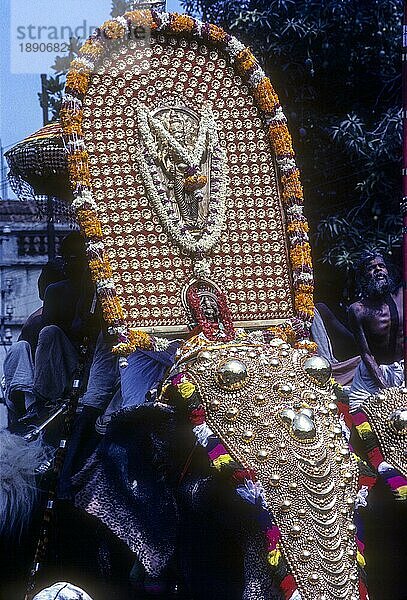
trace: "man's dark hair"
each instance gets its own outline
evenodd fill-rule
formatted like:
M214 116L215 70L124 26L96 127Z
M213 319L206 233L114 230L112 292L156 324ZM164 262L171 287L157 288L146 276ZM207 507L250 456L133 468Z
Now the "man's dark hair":
M369 250L364 250L360 255L356 265L356 271L359 276L365 277L367 273L366 272L367 267L370 262L376 258L380 258L388 269L387 262L383 255L379 251Z
M76 256L82 258L86 258L86 247L84 238L79 231L72 231L61 241L60 250L62 257Z
M370 262L376 259L380 259L384 264L387 270L387 288L390 293L393 293L399 285L398 277L393 264L389 263L381 252L377 250L364 250L360 255L355 267L355 271L357 278L357 290L360 296L373 296L378 293L374 278L371 277L367 269Z
M43 267L40 275L38 281L38 286L39 296L42 301L45 297L45 292L48 285L55 283L64 279L63 261L62 258L55 258L55 259L48 261Z

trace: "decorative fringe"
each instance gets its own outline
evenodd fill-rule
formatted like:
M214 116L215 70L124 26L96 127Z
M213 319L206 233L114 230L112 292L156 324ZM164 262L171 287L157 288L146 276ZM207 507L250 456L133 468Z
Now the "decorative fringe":
M32 512L38 498L38 489L36 485L36 471L44 461L49 459L49 449L43 445L41 439L31 442L27 441L22 437L13 434L3 429L0 433L0 533L6 536L13 535L19 537L30 521Z

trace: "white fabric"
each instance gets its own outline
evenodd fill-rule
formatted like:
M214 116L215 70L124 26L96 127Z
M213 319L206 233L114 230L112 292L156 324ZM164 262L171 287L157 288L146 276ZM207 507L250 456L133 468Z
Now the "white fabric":
M364 402L369 396L374 395L380 391L380 388L372 378L363 360L357 368L355 374L350 390L349 401L351 410L363 407ZM404 361L399 362L395 362L389 365L378 365L388 386L389 387L397 387L404 384Z
M311 333L313 341L317 344L318 348L318 355L323 357L327 359L331 364L339 362L334 355L332 345L329 337L323 320L317 308L315 308L313 321L311 327Z
M32 600L93 600L88 594L78 587L72 584L65 582L59 582L43 590L36 595Z

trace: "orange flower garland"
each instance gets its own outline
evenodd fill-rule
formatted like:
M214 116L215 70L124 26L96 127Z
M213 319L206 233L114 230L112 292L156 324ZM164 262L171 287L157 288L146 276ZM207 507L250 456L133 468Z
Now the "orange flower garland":
M95 59L99 58L103 54L104 50L104 44L91 38L84 43L81 49L81 54L87 55Z
M70 70L67 76L66 83L66 88L71 88L83 95L85 94L88 88L90 79L90 73L84 72L74 69L75 70Z
M101 224L95 212L88 210L81 210L77 212L77 216L79 224L86 238L91 239L98 238L102 238L102 231Z
M102 25L99 37L96 33L84 44L67 77L66 90L70 98L65 103L61 112L61 119L66 140L70 143L71 151L68 160L71 184L75 194L80 194L82 189L91 190L87 151L83 151L78 141L82 139L82 108L71 99L76 97L80 103L89 88L90 74L106 50L106 39L120 40L128 33L122 19L127 19L130 27L143 27L152 31L159 30L168 34L193 35L215 44L231 57L236 69L247 79L260 110L264 112L269 124L269 139L275 153L280 172L283 204L286 210L295 209L297 218L287 218L287 234L290 241L290 257L294 282L294 303L297 314L309 324L313 314L312 260L310 247L307 239L308 227L302 213L303 194L298 171L295 164L291 138L278 98L269 79L265 76L252 52L218 26L200 23L192 17L175 13L170 15L147 10L128 11L123 17L107 21ZM120 301L112 287L107 295L100 297L105 317L109 323L121 324L119 328L124 329L123 312ZM102 229L96 211L79 209L77 215L82 230L88 239L102 239ZM152 346L149 335L127 330L127 342L118 344L121 349L128 348ZM108 258L93 263L93 274L96 281L112 277Z
M139 330L129 329L128 342L123 342L118 344L113 348L113 352L118 355L123 356L129 355L133 352L138 348L148 350L153 350L153 343L151 337L146 333Z
M174 33L191 32L194 28L195 24L195 20L191 17L186 15L182 15L177 13L173 13L171 19L171 27Z
M248 72L256 63L256 59L249 48L245 48L245 49L241 51L238 55L236 59L236 66L239 72L242 73Z
M94 259L89 261L89 266L92 276L93 280L96 282L102 280L111 278L113 275L111 266L109 261L107 257L102 260L98 259Z
M303 196L303 192L298 169L292 173L288 176L282 175L281 179L283 188L282 191L282 198L285 203L291 198L302 200Z
M99 296L105 320L110 325L117 325L123 322L124 316L123 311L120 300L116 296L112 297L107 297Z
M292 233L300 231L306 233L310 232L309 231L309 226L307 222L299 221L294 221L292 222L287 224L287 231L288 233Z
M291 262L293 269L300 268L304 264L309 265L307 266L312 266L311 251L309 244L305 244L300 246L296 246L290 249L290 254Z
M227 37L227 33L221 27L211 24L209 24L209 31L208 36L211 41L218 44L220 43L224 43L226 41Z
M126 30L123 24L113 20L109 20L104 23L100 28L104 35L109 39L116 40L124 37Z
M68 110L68 109L61 108L60 113L60 119L68 123L64 132L66 136L76 134L82 137L82 115Z
M292 140L287 127L285 124L272 127L270 127L269 133L272 139L271 139L274 151L275 151L276 155L285 154L293 154Z
M254 92L257 101L260 109L266 113L270 113L274 111L279 102L277 94L276 94L269 78L265 76L257 86Z
M88 153L85 151L77 151L68 156L68 166L70 174L70 178L71 186L75 187L78 185L82 185L90 187L90 176L88 166ZM69 126L67 123L66 130L72 128L71 121L69 121ZM64 132L65 134L65 127Z
M132 11L125 13L124 18L129 19L132 24L136 27L144 27L148 29L153 30L157 29L157 24L153 17L152 11L148 10L135 10L137 11Z

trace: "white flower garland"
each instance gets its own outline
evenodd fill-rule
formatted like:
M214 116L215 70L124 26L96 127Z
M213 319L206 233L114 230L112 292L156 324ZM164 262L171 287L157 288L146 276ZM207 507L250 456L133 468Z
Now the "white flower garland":
M157 188L160 184L158 171L154 161L154 156L149 155L150 160L146 160L141 149L136 150L135 157L148 197L163 225L177 245L189 253L207 253L216 245L220 238L226 215L226 153L219 146L213 150L212 161L212 168L216 164L219 172L211 178L211 190L209 202L209 211L206 226L200 237L196 238L184 226L180 225L179 219L172 207L166 191L163 187ZM212 190L217 186L216 192Z
M210 152L219 142L218 135L212 111L208 105L204 107L200 121L197 139L194 149L192 153L175 139L173 135L166 129L159 119L155 118L147 108L140 103L137 107L138 125L141 138L151 154L157 160L159 153L158 148L151 131L152 128L161 140L167 142L177 155L179 159L184 161L191 167L199 165L207 148Z

